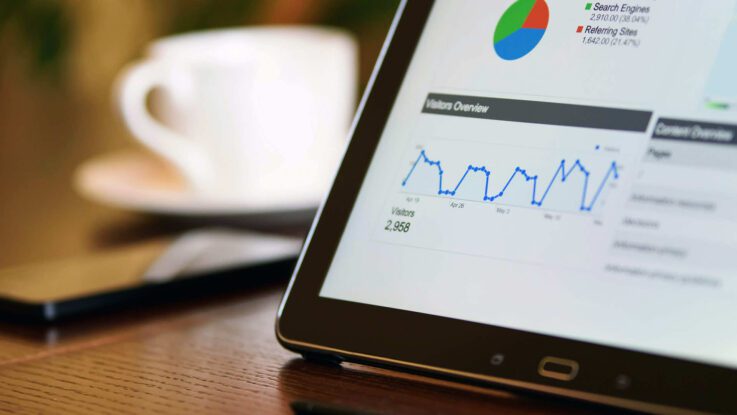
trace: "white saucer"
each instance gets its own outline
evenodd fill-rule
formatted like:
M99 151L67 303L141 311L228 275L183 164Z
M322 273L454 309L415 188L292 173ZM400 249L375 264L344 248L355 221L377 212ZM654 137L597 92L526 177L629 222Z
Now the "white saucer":
M314 213L322 195L315 195L313 200L235 200L224 197L203 197L190 192L182 177L169 164L153 155L140 150L126 150L99 156L85 162L77 170L74 180L76 189L84 196L96 202L113 207L131 211L171 216L210 218L231 217L229 218L268 217L274 219L282 218L286 220L304 218L308 221Z

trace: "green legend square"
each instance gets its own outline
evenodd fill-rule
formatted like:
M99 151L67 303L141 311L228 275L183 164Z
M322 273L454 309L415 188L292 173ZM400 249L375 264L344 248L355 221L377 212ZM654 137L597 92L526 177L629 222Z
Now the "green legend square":
M592 6L592 3L587 3L585 7L585 10L591 10Z

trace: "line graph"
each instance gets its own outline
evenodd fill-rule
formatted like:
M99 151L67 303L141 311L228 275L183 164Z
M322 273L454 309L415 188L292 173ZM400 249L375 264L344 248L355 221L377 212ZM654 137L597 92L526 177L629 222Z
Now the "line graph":
M591 197L589 188L592 173L578 158L568 167L565 159L561 160L548 184L539 183L540 179L538 174L532 174L518 164L499 191L490 193L493 177L492 170L483 165L475 165L469 164L461 178L453 185L449 187L444 187L444 177L445 171L440 160L433 160L428 157L426 151L422 149L402 182L402 186L406 187L419 166L428 166L437 170L437 195L444 196L455 196L468 177L475 174L481 174L485 177L482 201L487 202L494 202L503 197L515 180L522 180L526 183L531 183L531 189L530 206L542 207L553 189L556 183L564 184L574 172L583 176L579 206L579 210L585 212L592 211L608 183L619 179L619 172L615 161L611 162L602 179L596 186Z

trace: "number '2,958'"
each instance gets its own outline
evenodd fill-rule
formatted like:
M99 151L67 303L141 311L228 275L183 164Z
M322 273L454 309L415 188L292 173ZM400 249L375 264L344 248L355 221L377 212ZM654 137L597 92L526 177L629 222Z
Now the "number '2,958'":
M411 226L410 222L403 221L399 221L387 220L386 223L385 230L391 232L400 232L405 233L409 232Z

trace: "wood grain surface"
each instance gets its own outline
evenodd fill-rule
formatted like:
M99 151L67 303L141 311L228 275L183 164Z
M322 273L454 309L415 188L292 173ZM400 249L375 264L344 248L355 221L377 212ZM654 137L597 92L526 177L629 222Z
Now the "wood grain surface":
M206 300L183 302L155 308L130 309L50 328L0 325L0 413L173 413L290 414L289 403L295 400L310 400L382 414L438 414L453 413L486 414L588 413L600 410L567 402L516 396L506 392L457 385L419 376L349 364L333 367L306 361L278 346L273 331L276 312L284 281L254 287L246 292Z

